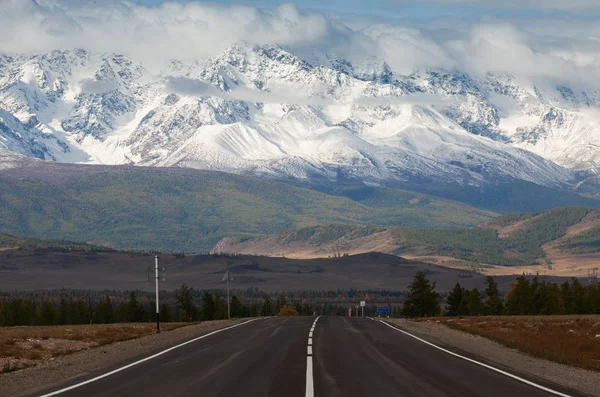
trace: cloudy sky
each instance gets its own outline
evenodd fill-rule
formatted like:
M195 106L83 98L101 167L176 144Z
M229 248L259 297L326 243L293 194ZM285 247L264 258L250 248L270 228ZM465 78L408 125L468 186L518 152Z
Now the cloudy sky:
M292 1L299 9L317 11L325 11L397 18L421 18L425 19L451 15L451 16L478 17L486 15L519 15L524 16L547 15L553 13L568 13L575 14L583 12L588 13L592 11L596 13L600 10L600 2L593 0L484 0L376 0L372 1L358 0L304 0L302 1ZM229 0L222 0L213 2L226 5L243 4L268 9L275 8L291 1L277 0L247 0L243 1ZM152 6L161 4L165 0L136 0L137 3Z
M600 0L379 0L370 2L362 0L309 0L287 3L276 0L260 0L205 2L165 2L157 0L136 0L138 4L121 0L0 0L0 52L17 53L38 53L54 49L85 48L91 51L125 53L142 61L147 65L160 64L172 59L188 61L206 59L219 53L234 43L276 44L301 56L332 54L345 57L354 62L369 62L375 59L386 61L397 73L409 73L415 69L435 67L460 69L469 73L506 72L527 78L548 79L573 85L586 86L600 81Z

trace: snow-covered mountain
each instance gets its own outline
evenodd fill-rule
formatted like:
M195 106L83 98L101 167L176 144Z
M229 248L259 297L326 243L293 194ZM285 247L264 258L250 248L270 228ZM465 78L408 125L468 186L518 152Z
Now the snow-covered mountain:
M207 60L194 62L173 61L159 73L150 73L143 64L125 55L92 53L85 50L55 51L38 55L0 55L0 149L52 161L187 167L297 179L356 180L372 185L422 179L478 186L500 179L515 179L553 187L564 187L573 184L582 171L594 170L600 160L600 92L531 82L509 74L491 73L479 78L457 70L426 69L404 74L393 70L386 62L375 58L355 64L334 54L313 54L301 57L272 44L259 46L237 44Z

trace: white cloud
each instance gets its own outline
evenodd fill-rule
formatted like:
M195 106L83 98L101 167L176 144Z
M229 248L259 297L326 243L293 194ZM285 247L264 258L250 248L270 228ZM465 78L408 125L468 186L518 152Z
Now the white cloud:
M516 10L550 10L573 11L579 11L596 10L600 9L600 5L597 0L419 0L420 4L447 6L458 6L481 7ZM392 0L385 2L387 7L396 8L399 6L414 5L414 0Z
M231 91L225 92L219 90L209 83L200 80L183 77L168 77L165 82L165 86L168 91L185 96L208 97L216 97L226 100L236 100L253 103L268 103L279 104L283 103L300 105L317 106L345 105L372 106L401 105L406 104L415 105L444 107L451 103L451 98L444 98L427 94L421 94L417 93L405 96L389 96L369 97L363 96L353 97L347 97L342 101L329 98L325 99L317 96L308 96L302 93L302 87L271 84L269 92L249 89L243 86L234 87Z
M334 53L348 58L354 63L369 62L374 58L383 58L397 73L408 73L419 68L459 68L471 73L508 72L527 78L563 81L586 87L600 81L600 26L595 18L580 16L558 16L485 18L478 20L439 19L427 22L402 21L373 24L370 20L357 23L357 19L304 12L289 3L269 12L245 6L223 6L207 3L167 3L151 8L117 0L99 2L88 0L4 0L0 17L0 51L37 53L55 49L82 47L92 51L125 53L140 60L150 69L172 59L187 61L205 59L218 53L234 43L241 41L253 44L277 44L308 59L325 59L311 56L317 53ZM599 1L575 0L567 2L560 0L504 0L426 0L432 4L454 4L517 8L586 10L600 7ZM400 0L389 7L408 2Z
M113 81L100 81L89 78L79 81L79 85L81 90L81 92L91 94L102 94L117 88L117 84Z

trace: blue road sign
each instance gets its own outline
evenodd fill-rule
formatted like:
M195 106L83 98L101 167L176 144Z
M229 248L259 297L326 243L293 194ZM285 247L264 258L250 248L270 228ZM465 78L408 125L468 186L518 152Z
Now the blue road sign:
M376 310L377 313L390 313L390 311L391 311L389 307L377 307Z

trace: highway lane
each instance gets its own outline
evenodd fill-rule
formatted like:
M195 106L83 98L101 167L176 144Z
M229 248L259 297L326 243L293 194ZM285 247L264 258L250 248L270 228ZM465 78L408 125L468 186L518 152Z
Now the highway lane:
M403 396L515 397L519 396L546 397L551 394L443 352L396 331L377 321L359 318L320 317L309 340L309 333L315 317L261 319L212 335L83 386L57 394L64 397L85 396L95 397L116 396L218 396L229 397L246 396L300 397L311 396L322 397ZM125 362L101 372L88 374L82 378L54 386L37 395L49 393L93 378L129 364ZM551 385L545 385L574 397L579 395ZM307 371L307 356L311 352L308 362L312 362L312 371ZM307 381L308 374L312 374L312 381ZM306 393L307 385L314 387Z
M62 397L173 396L200 396L205 397L228 396L269 396L304 397L305 390L307 338L314 317L262 319L213 335L89 384L58 394ZM52 392L86 380L84 378L46 390L38 395ZM92 373L87 378L96 377L102 373Z
M320 397L398 396L407 397L450 397L505 397L510 396L547 397L551 394L464 360L450 355L394 330L378 321L359 318L324 317L320 319L313 348L314 356L315 396ZM578 395L568 391L561 390L572 396Z

